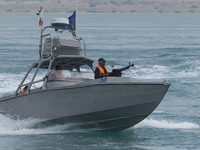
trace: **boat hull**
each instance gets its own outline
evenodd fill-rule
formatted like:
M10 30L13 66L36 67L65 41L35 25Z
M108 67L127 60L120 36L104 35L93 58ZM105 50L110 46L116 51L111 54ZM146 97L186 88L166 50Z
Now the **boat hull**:
M158 106L168 89L170 85L162 83L158 84L144 83L106 83L102 84L78 85L73 86L49 89L38 91L23 95L7 99L0 100L0 112L4 114L8 114L22 119L27 118L37 118L42 119L55 123L66 123L73 122L82 123L96 127L106 130L119 131L135 125L152 113L154 109Z
M144 119L149 115L149 113L145 114L141 113L138 113L138 110L145 110L149 108L153 108L159 105L158 101L153 103L145 104L131 106L123 108L114 109L97 112L79 115L68 117L66 117L55 119L48 121L48 124L49 123L62 124L66 122L74 122L78 123L79 127L88 128L88 127L91 128L91 127L96 128L103 130L107 130L116 132L133 126L140 122ZM153 110L149 110L150 112ZM47 122L43 122L46 124Z

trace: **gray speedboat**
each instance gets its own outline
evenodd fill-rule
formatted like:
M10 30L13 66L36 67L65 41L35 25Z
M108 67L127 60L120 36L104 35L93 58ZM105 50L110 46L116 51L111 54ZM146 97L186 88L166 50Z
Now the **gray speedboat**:
M129 77L123 77L116 75L110 77L98 79L94 79L93 59L87 57L86 54L85 43L83 39L76 37L75 32L66 27L60 26L52 25L44 28L41 33L40 48L40 57L38 61L30 66L29 70L13 95L5 96L0 99L0 113L22 119L27 118L38 118L50 122L62 124L71 122L80 123L86 125L90 125L104 130L119 131L133 126L141 121L151 114L161 101L169 88L170 84L165 82L159 83L151 83L145 82ZM58 64L62 66L63 79L50 79L50 75ZM52 29L58 32L68 31L72 33L73 37L63 36L53 36L49 31L46 35L44 31L47 31ZM27 89L23 92L19 91L27 85Z

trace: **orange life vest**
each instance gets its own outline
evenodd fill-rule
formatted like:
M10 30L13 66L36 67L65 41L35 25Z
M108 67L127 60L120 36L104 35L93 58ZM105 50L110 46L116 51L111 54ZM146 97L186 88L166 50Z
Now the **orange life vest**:
M25 91L24 87L20 92L20 93L25 92Z
M25 87L19 92L21 93L26 91L28 89Z
M104 70L99 64L99 66L96 67L99 69L99 74L102 75L106 75L107 72L108 74L108 71L106 67L104 65ZM104 71L105 68L106 72ZM95 75L94 78L96 79Z
M108 71L106 67L105 68L105 65L103 69L100 65L96 68L98 68L100 72L100 75L106 75L107 72L108 74ZM104 68L106 71L106 72L105 74Z
M63 75L60 71L60 74L58 71L54 71L55 76L57 79L61 79L65 77Z

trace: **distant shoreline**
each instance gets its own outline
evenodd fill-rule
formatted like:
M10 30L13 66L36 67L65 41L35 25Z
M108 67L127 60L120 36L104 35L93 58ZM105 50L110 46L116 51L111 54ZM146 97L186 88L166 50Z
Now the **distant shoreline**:
M189 12L175 13L176 12L161 13L150 12L148 13L136 13L138 12L133 13L129 12L119 13L118 12L114 13L110 12L111 13L107 12L102 13L96 12L90 12L92 13L88 12L80 12L77 14L200 14L200 12L191 13ZM36 15L36 13L0 13L0 15L21 15L19 14L24 15L22 14L29 15ZM44 15L47 14L70 14L73 12L66 12L68 13L62 12L60 13L44 13Z
M199 12L161 12L163 13L157 12L77 12L80 14L200 14L200 10ZM0 15L7 14L35 14L38 12L8 12L10 13L6 12L0 12ZM42 14L71 14L73 11L69 12L46 12Z
M199 0L193 0L192 2L189 0L181 0L177 1L173 0L151 0L153 1L147 0L83 0L79 0L79 5L78 9L81 14L100 13L159 13L195 13L200 13L200 4ZM29 1L23 0L0 0L0 14L33 14L37 12L42 5L44 9L44 13L48 13L52 14L59 13L57 14L64 13L70 13L74 11L76 7L76 1L68 0L27 0Z

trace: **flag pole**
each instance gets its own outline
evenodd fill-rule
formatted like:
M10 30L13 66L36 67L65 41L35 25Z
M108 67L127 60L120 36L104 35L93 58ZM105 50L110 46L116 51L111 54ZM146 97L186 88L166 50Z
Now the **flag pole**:
M78 35L77 29L77 25L78 13L78 6L79 0L77 0L76 3L76 14L75 18L76 16L75 21L75 34L77 38Z
M41 25L41 34L42 36L43 25Z
M41 25L40 39L39 52L40 59L41 59L42 47L42 37L43 23L42 14L43 10L42 5L40 9L37 13L37 15L40 16L39 25L40 27Z
M42 50L42 34L43 26L43 22L41 25L40 38L40 48L39 52L40 58L41 60ZM41 16L40 15L40 17L41 17Z

